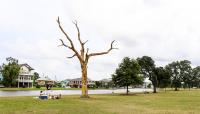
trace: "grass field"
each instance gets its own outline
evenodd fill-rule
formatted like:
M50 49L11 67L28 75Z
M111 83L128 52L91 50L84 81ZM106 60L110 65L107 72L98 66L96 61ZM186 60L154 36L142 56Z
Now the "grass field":
M196 90L190 91L176 91L178 92L172 91L162 92L155 94L135 94L127 96L123 95L91 95L91 99L80 99L79 96L65 96L58 100L43 100L35 99L32 97L0 97L0 113L3 114L200 114L200 91Z

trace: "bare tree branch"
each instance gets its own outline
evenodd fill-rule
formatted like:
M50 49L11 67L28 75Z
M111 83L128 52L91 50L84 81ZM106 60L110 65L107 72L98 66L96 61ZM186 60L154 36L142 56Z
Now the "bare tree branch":
M63 40L61 39L60 38L61 44L57 46L64 46L70 49L71 49L71 47L65 44Z
M71 58L75 57L77 55L75 54L69 57L66 57L70 59Z
M78 34L78 39L81 46L81 51L80 49L82 59L84 60L84 55L85 51L84 44L86 43L83 43L80 37L80 31L76 20L73 22L76 27Z
M83 46L83 42L81 40L80 36L80 32L79 28L77 24L77 21L76 20L73 22L77 30L78 34L78 38L79 42L81 45L82 46Z
M84 42L81 40L80 35L80 29L79 29L77 21L76 20L74 21L73 22L76 27L78 34L78 39L80 44L83 45L88 42L88 40Z
M87 50L86 55L88 55L89 49L88 47Z
M69 36L68 35L64 30L61 25L59 18L58 16L57 22L59 26L59 27L62 32L66 37L70 43L72 48L73 47L74 47L73 43Z
M89 41L87 40L84 42L83 43L84 45Z
M113 45L113 44L115 41L114 39L111 43L111 47L106 51L105 52L93 53L89 54L88 57L101 55L108 54L111 50L115 49L119 49L118 48L114 48Z
M68 35L64 30L61 25L59 18L58 16L57 22L59 26L59 27L62 32L66 37L67 39L70 43L71 47L69 48L69 46L65 45L62 39L61 41L63 46L67 47L72 50L76 55L80 61L84 61L84 60L75 48L73 43L69 36ZM78 30L79 34L80 34L80 33ZM77 25L77 27L78 27L78 26Z

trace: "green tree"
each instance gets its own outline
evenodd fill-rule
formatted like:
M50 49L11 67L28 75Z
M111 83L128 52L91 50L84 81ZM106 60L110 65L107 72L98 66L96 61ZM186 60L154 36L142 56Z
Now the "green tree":
M156 77L157 75L158 87L162 88L166 88L170 83L171 82L170 77L170 75L168 71L162 67L156 67L155 71Z
M153 88L153 93L156 93L156 88L158 83L157 80L157 76L155 74L155 65L154 61L151 57L147 56L144 56L140 58L137 58L137 60L139 64L141 67L141 71L143 75L147 78L150 78L148 79L152 82Z
M33 78L33 84L36 85L36 81L39 77L40 79L39 74L40 73L35 72L34 71Z
M186 87L191 88L192 84L192 81L194 77L193 78L192 71L191 62L187 60L184 60L179 62L180 66L180 74L182 79L182 83L183 81L185 86L184 87L188 86Z
M181 75L181 70L179 61L176 61L171 63L167 65L165 66L167 67L165 67L169 73L171 77L172 82L172 86L175 87L175 91L177 91L179 87L181 87L182 78Z
M103 87L102 86L102 85L99 81L95 81L95 84L97 88Z
M117 68L115 72L112 76L113 83L117 86L122 87L126 87L127 89L126 94L128 94L129 90L128 92L128 87L131 85L135 85L142 84L143 82L143 77L142 77L139 75L140 71L140 67L136 60L132 59L128 58L130 57L125 57L122 62L123 63L120 63L118 68Z
M1 73L2 71L3 81L4 85L7 86L11 87L16 84L17 78L19 74L20 68L19 63L18 65L18 60L11 57L7 58L6 57L7 64L3 64L2 66Z
M192 82L193 86L195 86L199 88L200 86L200 66L198 66L192 69Z

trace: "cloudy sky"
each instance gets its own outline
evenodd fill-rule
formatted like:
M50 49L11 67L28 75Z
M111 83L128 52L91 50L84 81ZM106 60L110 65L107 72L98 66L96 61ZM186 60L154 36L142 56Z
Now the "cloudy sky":
M69 34L73 41L77 44L77 32L72 22L72 21L77 20L81 33L81 38L84 40L89 40L86 46L90 48L90 52L96 52L103 51L108 49L112 40L116 40L114 46L119 48L119 50L113 50L110 54L102 56L94 57L91 59L88 67L88 75L91 79L98 80L104 78L110 78L110 76L121 61L123 57L127 56L135 58L145 55L151 56L155 61L157 66L162 66L167 64L172 61L186 59L190 60L194 66L200 65L200 57L199 53L200 47L200 1L198 0L97 0L16 0L0 0L0 64L4 63L6 57L13 57L18 59L20 63L27 63L35 69L42 76L43 74L55 79L55 75L58 80L80 77L81 73L80 66L77 59L67 59L66 57L72 55L71 51L63 47L58 47L60 38L65 39L56 22L57 17L59 16L64 28Z

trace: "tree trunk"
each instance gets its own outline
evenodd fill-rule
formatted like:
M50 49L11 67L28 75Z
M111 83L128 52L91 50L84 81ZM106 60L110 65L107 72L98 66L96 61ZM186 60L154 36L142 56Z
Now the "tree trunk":
M188 84L189 90L190 91L191 86L192 85Z
M153 75L151 76L151 80L153 87L153 93L154 93L158 92L156 90L157 84L158 86L157 76Z
M12 79L9 84L10 89L12 86Z
M175 91L178 91L178 89L179 88L175 87Z
M128 91L128 86L127 84L127 89L126 93L128 96L129 89Z
M88 88L87 84L88 86L87 81L87 65L85 64L83 65L82 65L81 69L82 67L82 93L81 98L89 98L88 93Z
M153 93L154 93L158 92L156 91L156 87L157 86L153 85Z

